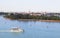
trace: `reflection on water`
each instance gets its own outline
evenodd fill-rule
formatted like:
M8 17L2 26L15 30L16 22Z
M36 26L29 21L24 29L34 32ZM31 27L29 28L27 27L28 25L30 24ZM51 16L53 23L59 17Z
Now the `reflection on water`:
M11 20L4 18L1 16L0 17L0 30L7 30L11 28L12 27L17 27L17 26L25 30L23 31L25 32L20 33L16 33L8 32L0 32L0 38L60 38L60 22L46 22L34 21L30 21L24 20L26 21L18 20Z

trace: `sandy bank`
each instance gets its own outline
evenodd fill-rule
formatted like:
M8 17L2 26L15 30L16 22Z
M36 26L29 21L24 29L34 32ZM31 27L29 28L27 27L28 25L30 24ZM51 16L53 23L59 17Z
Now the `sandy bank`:
M47 22L60 22L60 20L44 20L32 19L20 19L18 20L27 21L36 21Z
M38 21L45 22L60 22L60 20L40 20Z

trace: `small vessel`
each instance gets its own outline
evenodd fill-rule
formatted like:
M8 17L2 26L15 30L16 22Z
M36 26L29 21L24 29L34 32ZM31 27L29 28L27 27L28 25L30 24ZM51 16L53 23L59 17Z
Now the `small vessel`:
M23 32L23 29L21 29L17 27L14 27L9 30L12 32Z

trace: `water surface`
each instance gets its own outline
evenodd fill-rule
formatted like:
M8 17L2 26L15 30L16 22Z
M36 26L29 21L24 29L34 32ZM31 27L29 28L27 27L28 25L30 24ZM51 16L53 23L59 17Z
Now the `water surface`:
M7 30L11 28L12 27L19 27L25 30L23 31L25 32L18 33L6 32L0 32L0 38L60 38L60 23L58 22L45 22L33 21L28 21L16 20L10 20L5 18L1 16L0 17L0 30Z

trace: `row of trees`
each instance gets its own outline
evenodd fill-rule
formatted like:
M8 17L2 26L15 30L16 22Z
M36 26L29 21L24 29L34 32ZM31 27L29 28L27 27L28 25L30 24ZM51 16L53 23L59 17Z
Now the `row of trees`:
M46 20L60 20L60 17L56 16L48 16L50 17L42 15L41 16L37 16L26 14L22 15L24 14L18 14L16 15L12 14L10 15L6 15L3 17L14 19L35 19Z

